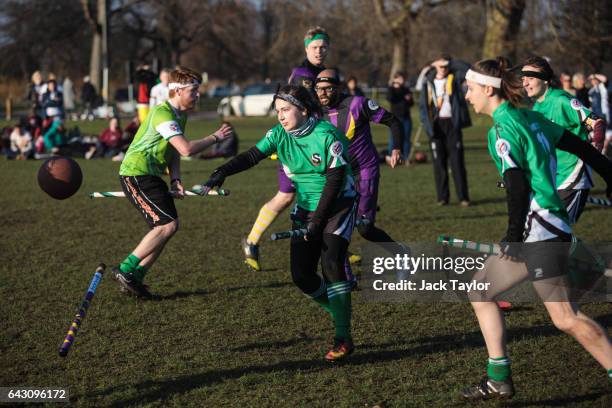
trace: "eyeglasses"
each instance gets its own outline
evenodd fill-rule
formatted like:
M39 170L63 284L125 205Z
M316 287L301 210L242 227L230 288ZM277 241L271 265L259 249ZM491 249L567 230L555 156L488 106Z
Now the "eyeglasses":
M318 93L332 93L336 91L336 87L335 86L317 87L319 86L315 87L315 91Z

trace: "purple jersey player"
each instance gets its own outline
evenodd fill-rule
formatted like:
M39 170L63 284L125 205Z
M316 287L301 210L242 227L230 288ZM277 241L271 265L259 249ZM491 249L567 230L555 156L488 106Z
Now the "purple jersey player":
M323 119L327 120L344 132L350 142L349 151L349 156L358 191L360 195L357 217L370 221L357 227L359 232L367 241L390 243L396 242L385 232L374 225L377 204L379 180L380 176L378 156L371 134L370 122L380 123L389 127L393 137L393 146L391 163L393 168L400 160L400 147L402 142L403 134L402 124L398 118L378 105L376 101L360 96L341 95L338 89L340 83L337 70L327 69L318 74L315 87L319 101L324 109ZM396 252L401 254L405 249L401 245L397 245Z
M295 189L291 182L279 166L279 190L275 196L262 207L248 237L244 239L242 244L247 266L256 271L260 270L258 243L262 235L280 213L292 203L295 195ZM308 30L304 38L304 43L306 58L301 65L293 69L288 81L290 84L302 86L310 90L315 99L314 83L318 73L325 69L323 65L329 48L330 38L325 29L316 27Z

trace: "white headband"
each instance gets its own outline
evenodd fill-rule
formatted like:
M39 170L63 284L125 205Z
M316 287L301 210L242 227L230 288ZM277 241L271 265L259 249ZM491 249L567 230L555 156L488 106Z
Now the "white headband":
M195 81L195 82L184 84L173 82L168 84L168 89L171 90L186 88L192 86L196 85L199 86L200 84L199 82Z
M491 76L482 74L469 69L466 74L465 79L475 82L479 84L487 86L491 86L495 88L501 88L501 78Z

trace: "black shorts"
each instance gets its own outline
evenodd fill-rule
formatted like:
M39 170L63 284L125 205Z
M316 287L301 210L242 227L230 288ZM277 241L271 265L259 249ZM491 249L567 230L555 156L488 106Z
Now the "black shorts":
M584 209L589 193L589 189L583 189L579 190L558 190L558 194L565 206L566 210L568 214L570 225L575 224L578 220Z
M173 199L169 193L168 186L160 177L154 176L120 176L120 182L123 190L126 196L130 201L139 211L151 229L155 227L167 224L178 218L177 211Z
M350 198L341 198L336 200L330 213L331 214L326 223L323 229L323 233L336 235L341 237L350 243L352 233L355 223L357 204L356 198L352 197ZM315 211L308 211L296 205L291 215L293 223L292 229L305 228ZM303 237L291 239L294 240L303 241Z
M568 273L568 268L569 252L571 243L560 238L537 242L524 243L521 253L521 256L525 263L531 280L535 281L565 275Z

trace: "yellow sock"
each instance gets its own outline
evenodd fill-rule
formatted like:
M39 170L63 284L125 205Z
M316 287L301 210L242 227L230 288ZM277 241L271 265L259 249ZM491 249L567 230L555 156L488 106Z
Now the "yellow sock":
M251 244L258 244L261 236L274 221L278 215L278 212L268 209L265 204L261 209L255 222L253 225L252 229L247 238L247 242Z

